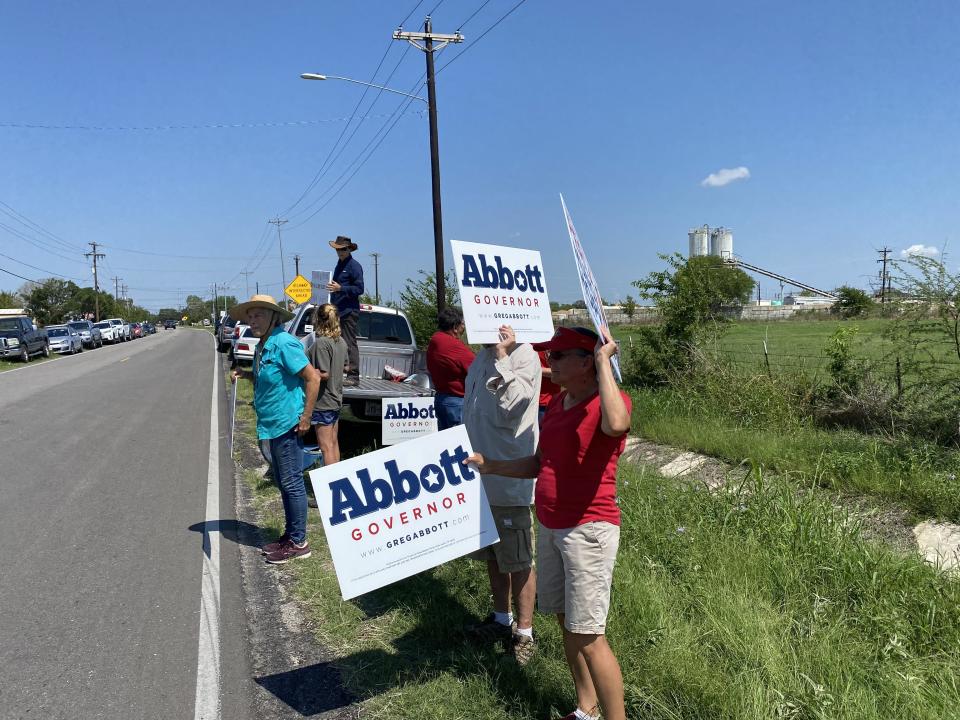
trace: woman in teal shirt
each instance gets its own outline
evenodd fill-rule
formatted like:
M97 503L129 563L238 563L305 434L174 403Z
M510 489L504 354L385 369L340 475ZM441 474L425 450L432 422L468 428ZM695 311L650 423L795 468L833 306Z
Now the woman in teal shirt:
M261 338L254 356L252 373L236 369L232 378L247 377L253 379L258 439L269 441L272 472L280 491L285 517L285 531L279 540L263 548L268 563L281 564L293 559L310 557L310 550L306 538L307 501L302 469L300 436L309 430L311 414L318 393L320 378L309 362L299 340L283 329L282 322L292 316L268 295L254 295L250 300L231 309L230 314L236 321L248 323L255 336Z

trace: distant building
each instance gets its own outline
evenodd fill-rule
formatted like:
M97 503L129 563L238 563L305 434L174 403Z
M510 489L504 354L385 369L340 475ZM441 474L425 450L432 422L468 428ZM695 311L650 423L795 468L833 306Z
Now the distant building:
M825 307L832 306L836 301L835 299L819 296L786 295L783 300L783 305L801 307Z

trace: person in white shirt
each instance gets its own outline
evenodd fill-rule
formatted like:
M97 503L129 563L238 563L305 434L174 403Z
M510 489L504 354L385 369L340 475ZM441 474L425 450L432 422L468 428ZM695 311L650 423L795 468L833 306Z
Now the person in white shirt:
M466 377L463 420L475 452L488 452L502 458L517 459L535 454L539 437L538 406L541 382L541 366L537 354L529 344L517 344L513 328L505 324L500 329L500 341L481 350L470 366ZM501 541L470 556L486 562L493 595L494 611L485 619L466 628L469 635L481 641L502 641L509 644L510 652L519 664L526 664L535 652L532 624L536 595L536 584L533 566L533 533L531 509L535 478L519 480L486 473L482 478ZM511 611L511 598L516 610L516 626Z

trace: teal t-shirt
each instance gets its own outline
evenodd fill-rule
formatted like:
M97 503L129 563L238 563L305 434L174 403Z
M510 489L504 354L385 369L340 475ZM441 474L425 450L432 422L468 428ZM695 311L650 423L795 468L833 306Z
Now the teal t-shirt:
M254 358L254 405L257 416L257 431L259 439L272 439L280 436L297 426L304 408L305 398L303 382L299 374L308 363L305 351L297 338L278 327L273 330L270 335L259 343Z

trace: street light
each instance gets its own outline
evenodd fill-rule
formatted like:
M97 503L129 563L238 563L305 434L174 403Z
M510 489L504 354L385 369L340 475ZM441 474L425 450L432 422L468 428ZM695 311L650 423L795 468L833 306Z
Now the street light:
M440 192L438 134L437 127L437 111L432 52L427 51L428 77L428 99L383 86L345 77L315 73L302 73L300 78L310 80L339 80L373 88L425 102L428 107L430 134L431 172L432 184L434 233L435 257L435 276L437 295L437 305L438 313L445 305L445 294L444 257ZM428 42L428 47L432 50L432 43Z

